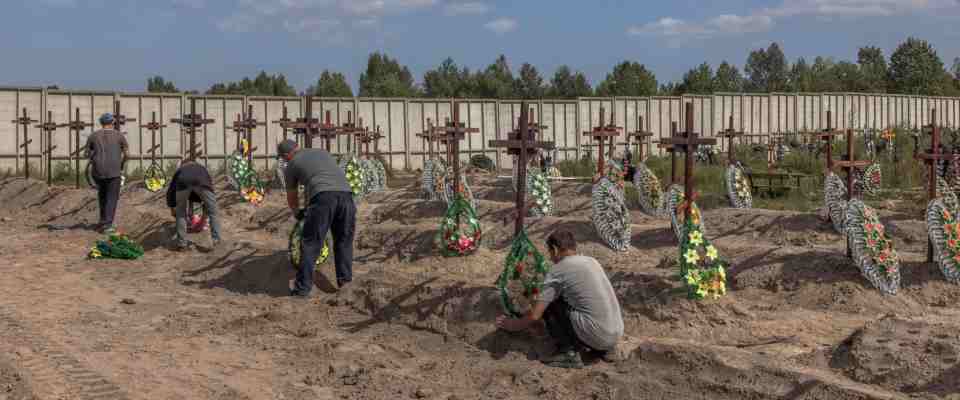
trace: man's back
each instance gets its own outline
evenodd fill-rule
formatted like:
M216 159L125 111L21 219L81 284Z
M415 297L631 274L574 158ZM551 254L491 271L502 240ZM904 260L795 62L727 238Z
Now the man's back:
M116 178L122 176L122 165L124 154L127 148L127 142L125 137L121 132L108 129L95 131L88 139L87 150L90 156L90 160L93 164L93 176L100 179Z
M344 173L330 154L324 150L318 149L303 149L297 152L286 168L285 179L288 190L294 190L299 185L304 185L308 200L320 192L352 192Z
M571 308L571 320L581 340L592 348L599 350L607 350L613 347L624 331L620 307L613 289L600 264L593 258L582 256L568 256L552 267L544 282L543 300L554 300L561 296Z

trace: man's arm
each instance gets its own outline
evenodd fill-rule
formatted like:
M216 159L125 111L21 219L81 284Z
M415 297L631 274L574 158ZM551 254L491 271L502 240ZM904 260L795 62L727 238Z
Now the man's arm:
M121 170L125 170L124 169L125 164L129 158L129 148L128 143L125 136L121 132L120 141L121 151L122 155L121 164Z
M94 140L97 133L95 132L88 136L87 141L85 147L85 157L88 159L92 159L94 155L95 151Z
M297 185L292 188L287 188L287 203L291 210L295 213L299 212L300 207L299 196L299 191Z
M541 320L546 309L549 303L537 301L525 317L517 319L501 316L497 318L496 325L498 328L513 332L522 331L530 328L537 322Z
M176 207L176 190L177 182L179 178L180 174L180 170L177 170L168 186L166 197L167 206L172 209Z

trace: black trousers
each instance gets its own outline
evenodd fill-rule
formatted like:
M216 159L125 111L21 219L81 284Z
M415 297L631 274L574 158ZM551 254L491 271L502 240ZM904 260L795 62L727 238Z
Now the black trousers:
M548 334L554 339L557 344L557 352L565 352L579 350L589 350L591 349L580 341L572 324L570 317L570 307L562 297L551 302L545 311L543 317Z
M301 247L301 264L296 276L294 292L299 295L306 295L310 293L313 287L315 262L322 250L324 240L328 232L332 232L333 240L332 249L334 257L337 285L341 286L352 281L352 258L356 218L356 208L351 192L320 192L312 198L306 212Z
M121 186L121 177L109 178L102 179L98 178L94 178L98 191L99 217L99 224L102 226L109 226L113 225L119 198Z

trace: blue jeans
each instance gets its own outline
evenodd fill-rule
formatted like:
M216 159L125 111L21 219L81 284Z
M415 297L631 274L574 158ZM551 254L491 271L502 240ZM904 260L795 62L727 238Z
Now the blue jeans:
M303 229L300 267L297 273L293 292L297 295L305 296L311 292L313 286L315 263L322 250L324 239L328 232L332 232L333 240L333 248L337 285L342 286L352 281L352 263L353 243L355 232L356 209L351 192L319 192L312 198L307 208Z

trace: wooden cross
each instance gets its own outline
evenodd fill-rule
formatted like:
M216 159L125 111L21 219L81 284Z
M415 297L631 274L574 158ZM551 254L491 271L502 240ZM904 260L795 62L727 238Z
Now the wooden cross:
M282 117L277 120L271 121L271 123L278 124L282 127L282 136L284 141L287 140L288 135L288 131L287 124L294 122L288 116L288 109L285 103L282 108Z
M48 110L47 118L45 122L34 126L45 133L47 137L47 150L43 153L47 156L46 171L48 185L52 185L52 163L53 151L57 146L53 145L53 133L58 129L59 125L53 122L53 111Z
M357 157L361 157L363 154L362 144L365 143L366 137L371 134L367 127L364 127L363 120L362 118L358 118L356 128L352 130L352 134L350 138L352 142L351 147L353 151L357 156Z
M695 151L698 146L703 145L712 145L716 144L716 139L710 138L698 138L698 133L693 131L694 119L694 109L692 103L685 103L685 113L686 129L682 135L661 140L662 143L674 146L674 152L681 151L685 153L684 184L685 202L693 202L694 185L693 176ZM685 207L685 218L689 218L691 207Z
M638 116L637 130L629 134L628 132L625 146L629 146L631 137L636 137L638 149L638 164L644 162L645 152L645 145L648 139L653 136L654 133L644 130L644 120L642 116Z
M471 133L478 133L481 131L477 128L467 128L465 123L461 123L459 117L459 104L453 103L453 117L452 121L447 123L445 127L441 128L440 132L445 134L445 141L451 160L450 164L453 168L454 180L454 187L457 193L462 192L462 188L460 180L459 142L466 138L466 134Z
M313 101L313 96L306 96L304 107L304 114L294 122L289 121L277 121L283 129L292 129L295 135L302 135L303 139L302 143L304 148L312 148L312 137L317 134L319 127L319 120L313 118L313 112L312 107Z
M427 150L427 154L424 159L431 159L435 158L434 146L434 142L438 139L431 119L427 117L427 125L424 132L416 134L416 136L421 138L422 142L422 147Z
M718 136L723 137L727 139L728 163L732 165L736 162L734 147L734 143L733 139L744 134L744 132L740 131L735 131L734 126L734 119L732 113L728 120L728 129L719 132Z
M151 132L151 148L148 150L151 154L151 163L156 163L156 150L162 146L163 138L162 128L165 128L167 125L159 123L157 120L156 112L152 112L152 117L151 122L141 125L139 127L144 128ZM161 131L161 144L156 144L156 133L158 130Z
M375 156L379 154L378 146L379 140L380 140L386 137L381 134L380 126L378 125L375 132L370 132L361 138L362 142L365 146L365 156L368 158ZM374 146L374 151L371 153L370 146L371 142Z
M30 125L39 121L31 119L28 116L26 106L22 110L22 115L21 117L11 121L12 123L23 126L23 143L19 146L24 149L25 171L26 180L30 178L29 151L29 144L33 142L28 135L28 129Z
M526 210L525 194L527 157L534 155L541 149L555 149L554 141L536 141L539 127L536 123L530 124L530 116L527 112L526 102L522 102L521 107L521 112L518 122L518 129L510 134L508 140L492 140L488 142L489 147L498 148L507 148L507 153L518 157L518 187L515 196L516 215L515 226L515 236L519 235L523 229Z
M196 113L196 98L190 98L190 113L179 118L170 119L170 122L181 125L181 129L185 134L189 135L189 146L187 150L187 160L196 161L197 158L203 154L202 150L198 149L199 145L196 142L196 133L197 129L214 122L216 120L204 118L204 116Z
M842 131L834 130L832 127L832 118L831 111L826 111L826 129L819 132L815 132L815 134L821 141L825 143L826 149L825 153L826 159L826 171L830 171L833 169L834 163L832 156L832 143L833 137L844 133Z
M928 166L929 170L928 177L928 201L931 201L937 197L937 162L943 160L956 160L957 155L942 153L940 144L941 134L940 127L935 124L936 118L936 109L931 109L930 125L929 125L931 137L931 148L925 153L918 154L917 158L924 161ZM933 246L928 237L928 247L927 262L933 262Z
M676 156L676 152L673 145L665 142L666 139L661 138L660 142L658 144L658 148L664 149L671 157L671 172L670 183L673 184L679 183L677 178L678 164L677 166L678 161ZM670 139L671 138L677 137L678 126L676 121L671 122L671 123Z
M536 121L535 115L535 109L532 107L527 107L525 102L521 102L521 107L528 110L528 117L527 122L528 128L534 131L538 135L534 140L539 140L542 136L542 132L550 127L546 125L542 125ZM544 162L542 155L539 161L541 167L545 167ZM515 126L514 129L519 129L519 126ZM521 110L521 114L524 112Z
M78 106L75 110L75 115L73 120L68 123L59 125L59 127L65 127L74 132L74 141L76 148L69 156L75 158L75 180L76 188L80 189L80 162L83 146L80 142L80 132L94 125L91 123L82 121L80 117L80 110Z
M338 132L340 128L332 124L331 119L331 111L327 110L325 113L325 122L317 127L317 136L324 140L324 148L328 153L331 152L331 140L338 136Z
M265 126L267 122L260 122L255 118L253 116L253 105L248 105L247 113L241 118L240 114L237 115L237 119L233 124L233 129L238 135L237 145L239 151L243 151L240 138L243 137L247 142L250 147L249 151L247 155L248 161L248 165L253 166L253 153L258 148L253 146L252 135L254 129L258 126Z
M114 103L114 126L117 131L121 131L124 125L128 122L135 122L138 121L134 118L127 118L125 115L121 114L120 107L120 101L116 100Z
M583 132L583 135L592 137L599 142L598 153L598 175L603 175L604 171L604 156L603 152L604 148L604 142L608 137L613 142L615 137L619 135L622 128L615 126L612 121L609 125L605 124L605 110L602 106L600 109L599 124L596 128L595 126L592 131ZM613 119L613 112L611 112L611 119ZM611 158L612 156L612 144L611 146Z

